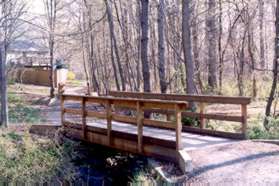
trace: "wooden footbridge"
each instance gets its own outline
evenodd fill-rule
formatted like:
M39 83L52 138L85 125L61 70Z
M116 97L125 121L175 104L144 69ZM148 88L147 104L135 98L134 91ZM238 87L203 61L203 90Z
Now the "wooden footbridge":
M183 171L187 171L188 161L183 152L196 148L200 148L212 144L219 144L231 142L231 139L245 139L247 126L247 106L252 99L245 97L202 96L186 95L163 94L143 93L121 92L109 92L109 96L91 97L93 96L61 95L61 118L63 127L67 135L79 139L129 152L142 154L148 156L156 157L178 162ZM206 120L217 120L234 122L238 122L240 125L238 133L231 133L206 129ZM229 113L206 113L206 106L211 104L231 104L240 106L241 115L233 115ZM188 127L182 124L183 117L198 119L199 127ZM190 105L197 105L196 111L191 111Z

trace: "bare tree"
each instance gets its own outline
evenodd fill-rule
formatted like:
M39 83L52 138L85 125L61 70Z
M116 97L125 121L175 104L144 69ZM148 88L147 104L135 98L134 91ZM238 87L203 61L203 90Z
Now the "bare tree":
M273 80L271 89L269 97L267 103L266 107L265 116L264 125L267 130L269 130L268 123L268 117L272 116L271 115L271 110L272 104L274 100L277 87L279 64L279 0L277 0L276 9L276 17L275 26L276 30L275 45L275 55L273 63Z
M142 67L142 71L144 87L144 92L149 92L151 91L150 78L150 67L148 59L148 44L149 36L148 38L149 26L149 21L148 17L149 13L149 0L141 0L141 17L140 15L141 23L141 55Z
M55 95L54 94L55 89L54 88L54 59L55 41L55 35L57 20L57 16L58 4L61 2L58 0L44 0L44 4L46 12L47 23L48 31L48 43L49 53L50 71L50 77L49 75L50 83L50 96L52 99Z
M111 46L112 44L111 50L111 54L113 57L114 53L115 53L118 69L121 81L122 89L122 91L125 91L126 89L126 83L123 70L120 59L119 51L118 49L117 40L115 34L114 27L114 23L113 19L112 12L109 0L104 0L106 7L107 15L109 26L111 41ZM117 73L114 75L116 76L119 74Z
M11 0L0 1L0 57L0 70L1 102L1 126L6 127L7 127L8 123L8 110L7 87L7 82L6 59L6 54L7 50L9 47L10 43L22 34L22 30L19 29L20 24L20 19L21 17L24 13L25 8L25 4L21 1Z
M192 42L191 38L190 19L190 1L188 0L183 0L182 3L182 28L182 39L184 55L184 60L186 71L186 75L187 93L189 94L193 94L195 93L194 76L194 66L192 58Z
M260 31L260 60L261 68L264 69L265 67L265 50L264 33L264 0L258 0L259 6L259 21L260 25L259 23Z
M216 8L217 8L215 0L208 0L207 3L208 7L206 23L206 31L208 43L208 84L211 89L211 91L215 90L217 87L217 75L216 77L217 69L217 37L216 18Z
M166 79L165 74L165 0L160 0L158 6L158 52L159 70L160 88L162 93L166 93L167 89Z

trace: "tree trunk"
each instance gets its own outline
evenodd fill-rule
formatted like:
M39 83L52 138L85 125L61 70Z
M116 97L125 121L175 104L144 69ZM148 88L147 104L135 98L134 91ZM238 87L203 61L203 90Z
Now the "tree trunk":
M0 47L0 77L1 95L1 126L3 127L7 127L8 125L8 107L7 90L6 73L6 60L4 48L6 47Z
M184 56L184 60L186 71L186 77L187 93L189 94L193 94L195 93L194 76L194 66L192 58L192 43L191 38L190 19L190 1L188 0L183 0L182 3L183 3L182 6L182 37Z
M223 84L223 68L224 68L222 52L222 43L223 29L223 25L222 27L223 21L222 19L223 13L222 0L219 0L219 19L218 17L219 23L218 22L219 26L219 30L218 47L219 63L219 94L222 94Z
M201 63L199 57L200 59L199 42L199 28L198 21L199 21L197 17L192 20L192 28L193 46L193 56L196 73L195 78L196 76L196 81L198 82L200 91L202 93L204 88L202 80L201 71ZM194 7L194 9L193 11L197 12L197 9L198 7L196 3L193 7ZM197 13L194 15L197 16Z
M165 74L165 0L161 0L159 1L158 10L158 55L159 67L159 71L160 87L161 93L166 93L167 89L166 79Z
M273 64L273 79L272 86L269 97L267 103L265 114L265 116L264 125L267 130L269 130L268 123L268 117L270 117L271 113L271 109L273 101L275 97L275 93L277 88L278 74L278 69L279 51L279 0L277 0L276 9L276 19L275 26L276 30L275 45L275 58Z
M107 15L109 26L111 40L112 48L111 46L112 51L110 52L115 53L117 64L121 81L122 91L126 91L126 81L125 81L123 69L121 64L120 57L118 49L117 42L114 29L114 24L112 14L111 7L109 3L109 0L104 0L106 5Z
M55 95L54 94L55 89L54 88L54 46L55 42L54 44L54 39L51 33L50 35L49 48L50 52L49 50L50 54L49 52L50 58L50 77L49 75L50 83L50 97L53 98L54 98Z
M215 16L216 10L216 4L215 0L208 0L208 4L207 2L208 8L208 15L206 21L206 31L208 42L208 84L211 90L212 91L216 90L217 86L217 74L216 76L217 68L217 37L216 18L215 20L216 14Z
M148 39L149 22L148 18L149 12L149 0L141 0L141 29L142 33L141 38L141 52L142 70L143 80L144 88L144 92L149 92L151 91L150 78L150 66L148 60L148 43L149 37Z
M260 26L259 24L260 30L260 60L261 68L264 69L265 69L265 51L264 34L264 24L263 26L264 22L264 0L259 0L259 18Z

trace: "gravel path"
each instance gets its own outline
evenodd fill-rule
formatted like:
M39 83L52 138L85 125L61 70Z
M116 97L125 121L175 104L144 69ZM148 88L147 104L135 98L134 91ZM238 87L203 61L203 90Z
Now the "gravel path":
M189 152L193 160L194 172L189 177L187 183L197 183L215 185L215 184L222 185L279 185L279 146L271 144L248 141L245 141L227 145L201 149Z

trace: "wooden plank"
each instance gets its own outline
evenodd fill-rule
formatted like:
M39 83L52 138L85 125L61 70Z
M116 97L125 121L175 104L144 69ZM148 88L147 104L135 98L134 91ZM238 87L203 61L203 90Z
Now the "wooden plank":
M63 95L65 99L75 101L82 101L83 97L85 97L87 102L102 102L106 103L107 99L108 100L112 101L112 105L113 103L117 105L117 103L121 104L125 104L128 103L127 106L135 105L135 109L136 107L136 102L139 101L143 103L148 103L157 104L155 103L162 104L160 103L167 104L180 104L183 106L187 107L187 102L183 101L167 100L149 99L145 99L131 98L127 97L125 98L107 97L101 96L97 97L93 96L87 96L69 95L65 95L65 94Z
M82 106L82 124L83 138L86 139L86 100L83 96L82 103L81 102Z
M172 122L167 122L155 120L148 119L144 119L143 122L144 126L154 127L166 129L175 129L176 127L176 125Z
M66 108L65 107L64 112L68 114L78 115L82 115L82 109L74 109Z
M142 99L152 99L171 100L182 101L186 101L191 102L189 101L198 102L210 103L223 104L246 104L246 105L251 103L251 98L249 97L234 97L218 96L198 95L192 95L172 94L166 94L148 93L144 93L128 92L110 91L109 94L110 96L119 97L126 97Z
M175 115L176 131L176 150L179 151L182 147L182 140L181 136L182 128L182 123L181 121L182 117L180 107L177 105L175 105Z
M138 143L138 152L140 152L141 154L143 147L143 126L144 112L142 108L142 106L140 102L137 102L137 127Z
M86 97L86 101L89 103L93 103L104 104L105 105L107 101L108 100L103 98L97 97Z
M107 114L103 112L89 111L86 112L86 113L88 117L95 117L101 119L106 119L107 118Z
M88 132L88 137L87 142L93 143L106 146L124 151L130 152L133 153L139 153L137 149L137 135L131 134L126 135L126 133L116 132L112 131L113 133L112 137L113 136L111 145L108 145L104 139L106 139L106 135L104 135L97 133L92 132ZM143 150L141 154L148 156L150 156L164 160L170 161L177 162L176 156L177 156L175 149L171 147L173 143L172 141L162 140L148 137L144 137L144 141L147 142L143 144ZM72 128L68 127L70 128L66 128L66 134L64 135L71 137L82 140L80 130ZM91 127L89 125L88 127L89 131L91 131ZM168 144L167 146L161 145L163 144ZM152 143L156 141L155 145ZM136 140L131 140L131 139L135 139Z
M113 113L112 116L112 120L120 122L122 122L130 124L137 124L137 119L134 117L124 116Z
M62 95L63 98L64 96L64 101L76 101L81 102L83 98L82 96L68 95Z
M207 135L226 138L236 139L240 140L245 139L243 134L241 133L234 133L228 132L218 131L207 129L202 129L194 127L183 126L182 131L184 132L188 132L201 135Z
M144 110L149 109L164 109L168 110L169 109L173 109L176 104L177 104L179 103L172 102L167 102L161 101L163 102L157 102L151 101L149 102L143 102L143 108ZM181 108L182 106L184 111L185 110L187 109L187 105L186 103L182 104L184 103L180 103L181 104Z
M107 120L107 132L108 144L111 144L111 138L112 122L112 112L111 103L109 99L106 104L106 108Z
M106 113L102 112L90 111L85 111L85 115L89 117L95 117L101 119L106 119L107 117ZM82 115L83 113L81 108L81 110L79 109L73 109L65 108L64 111L65 109L65 113L76 115Z
M117 106L118 107L122 107L136 109L137 107L137 101L133 100L113 100L113 105Z
M155 145L171 149L175 149L175 141L162 139L155 138L151 136L143 136L143 146L148 145ZM113 130L111 131L112 135L112 138L119 138L135 142L136 149L137 149L137 142L138 138L137 134L133 134L117 131ZM92 126L87 126L88 131L86 132L88 133L92 133L92 135L99 134L101 134L103 139L104 140L101 140L105 142L107 137L107 130L104 128L100 128ZM72 123L66 125L67 130L69 130L73 129L81 131L82 129L81 125L80 125ZM135 151L135 153L138 153L138 150ZM106 142L104 145L108 145Z
M202 118L200 117L207 119L218 120L223 121L240 122L242 122L243 119L242 116L232 116L226 115L210 114L203 114L192 112L184 112L181 114L185 117L198 118Z
M247 105L241 105L241 109L242 119L242 132L246 139L247 124Z

